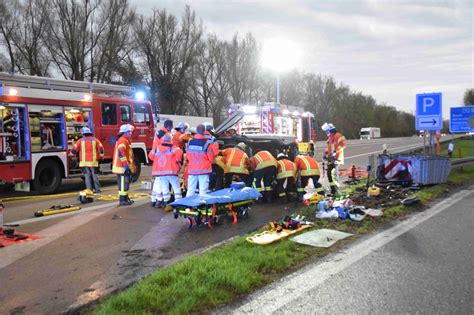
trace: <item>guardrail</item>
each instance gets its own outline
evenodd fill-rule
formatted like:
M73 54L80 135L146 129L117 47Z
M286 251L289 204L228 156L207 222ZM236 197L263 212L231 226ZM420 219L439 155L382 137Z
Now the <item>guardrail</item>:
M451 166L452 168L456 168L468 165L474 163L474 157L465 157L467 158L463 158L452 160L451 162Z

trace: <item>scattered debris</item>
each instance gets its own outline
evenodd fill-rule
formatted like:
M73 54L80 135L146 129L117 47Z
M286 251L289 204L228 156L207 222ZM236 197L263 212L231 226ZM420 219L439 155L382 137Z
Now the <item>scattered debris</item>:
M112 217L112 220L122 219L123 217L116 214L115 213Z

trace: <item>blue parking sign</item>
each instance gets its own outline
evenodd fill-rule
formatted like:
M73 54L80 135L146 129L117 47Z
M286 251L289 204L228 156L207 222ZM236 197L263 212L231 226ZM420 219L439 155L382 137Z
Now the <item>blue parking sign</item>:
M441 130L443 125L442 116L442 93L430 93L426 94L416 94L416 130Z

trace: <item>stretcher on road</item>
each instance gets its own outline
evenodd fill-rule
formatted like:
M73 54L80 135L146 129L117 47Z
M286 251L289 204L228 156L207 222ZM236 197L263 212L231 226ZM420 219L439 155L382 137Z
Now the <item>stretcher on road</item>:
M250 210L250 205L262 196L259 192L252 188L247 187L243 184L234 184L229 188L220 190L204 195L196 195L183 198L170 204L173 208L174 217L177 219L181 216L187 219L189 228L195 226L206 225L210 227L219 223L222 217L227 216L231 216L235 225L239 218L247 218Z

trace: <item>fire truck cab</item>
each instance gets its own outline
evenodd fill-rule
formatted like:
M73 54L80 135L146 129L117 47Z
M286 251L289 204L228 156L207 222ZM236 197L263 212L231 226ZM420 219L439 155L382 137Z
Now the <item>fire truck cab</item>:
M127 123L135 126L132 142L137 170L135 177L139 177L142 163L148 163L147 152L151 147L154 135L154 124L151 105L149 101L133 98L134 88L107 84L102 84L19 75L0 72L0 182L14 184L16 190L28 191L32 188L42 194L54 193L61 185L62 179L82 176L82 172L78 167L78 161L68 154L77 140L82 136L80 132L82 127L87 126L93 131L94 136L104 144L105 155L99 166L101 174L111 173L111 164L116 138L120 125Z

